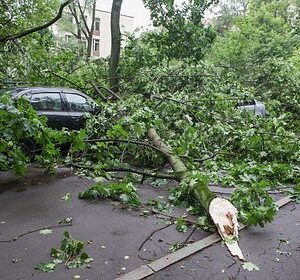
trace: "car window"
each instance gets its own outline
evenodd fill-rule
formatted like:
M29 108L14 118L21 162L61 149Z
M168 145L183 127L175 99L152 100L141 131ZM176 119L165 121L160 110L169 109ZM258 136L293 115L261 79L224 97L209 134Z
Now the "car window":
M76 94L66 93L65 94L66 98L68 103L69 103L70 111L77 112L92 112L93 110L93 102L87 98Z
M31 105L37 110L56 111L62 111L62 103L61 98L59 93L35 93L37 94L32 94L30 101Z

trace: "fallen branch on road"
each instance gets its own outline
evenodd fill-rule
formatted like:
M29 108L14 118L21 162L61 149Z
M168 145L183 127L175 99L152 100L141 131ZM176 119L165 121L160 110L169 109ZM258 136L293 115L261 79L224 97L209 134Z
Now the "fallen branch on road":
M73 226L73 224L58 224L60 225L55 225L43 227L32 230L29 231L16 236L10 239L6 240L0 240L0 243L9 243L13 242L17 240L21 237L37 232L41 230L50 229L66 227Z

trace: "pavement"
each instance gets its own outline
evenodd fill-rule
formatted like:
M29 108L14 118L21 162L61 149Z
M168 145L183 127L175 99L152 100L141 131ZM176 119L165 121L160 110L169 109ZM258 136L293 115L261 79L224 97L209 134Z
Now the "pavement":
M62 168L54 175L46 175L36 168L31 168L25 178L18 178L8 172L0 172L0 280L29 280L68 279L93 280L109 280L121 277L141 266L152 262L170 254L169 248L175 243L201 240L212 234L190 228L185 234L177 232L174 225L166 226L165 217L159 215L141 216L139 210L124 208L105 200L85 201L77 198L79 192L84 190L94 182L75 176L70 169ZM290 202L279 211L273 223L261 228L247 228L241 232L239 244L247 260L258 266L260 271L248 271L243 269L241 262L231 256L223 245L219 242L149 276L146 280L170 279L174 280L205 279L277 279L300 280L300 206ZM68 269L62 264L52 273L46 273L33 269L38 263L51 261L50 252L51 248L58 248L66 230L76 239L81 240L85 243L85 251L94 259L90 268L78 269ZM145 201L150 198L162 200L168 196L168 186L155 186L145 183L139 187L140 198ZM72 216L72 226L57 227L58 221ZM54 226L51 233L46 235L40 234L39 229ZM61 198L70 192L71 199L67 202ZM180 215L185 211L178 209L170 215ZM10 242L16 235L20 238ZM216 191L221 192L221 188L215 187Z

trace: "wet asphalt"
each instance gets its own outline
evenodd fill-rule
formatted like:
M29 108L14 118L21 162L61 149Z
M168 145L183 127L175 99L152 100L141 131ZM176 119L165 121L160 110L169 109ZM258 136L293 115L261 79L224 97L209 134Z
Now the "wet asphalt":
M168 254L170 246L177 242L184 242L190 234L192 229L185 233L176 232L174 225L166 227L163 217L149 216L145 217L140 215L140 210L124 208L109 201L103 200L85 201L77 198L79 192L85 189L94 182L75 176L70 169L59 169L56 175L45 175L39 169L31 168L26 178L17 178L12 174L5 172L0 174L0 280L7 280L56 279L60 280L75 279L80 276L79 280L109 280L114 279L132 270ZM232 257L220 242L193 255L147 278L149 280L168 279L183 280L196 279L282 279L300 280L300 207L294 203L290 203L279 211L273 223L261 228L249 228L242 231L240 235L240 246L247 259L258 266L260 270L250 272L242 268L242 263ZM85 251L94 259L90 268L78 269L68 269L60 264L54 272L46 273L33 269L38 263L51 261L50 252L51 248L58 248L66 230L75 238L85 242ZM164 200L168 195L167 186L157 187L145 183L138 188L141 198L145 201L152 198ZM197 229L190 237L188 241L197 241L210 234ZM66 218L72 218L72 225L59 227L58 222ZM40 234L39 229L54 226L51 233L46 235ZM61 198L70 192L70 200L66 201ZM183 214L184 210L176 210L171 215ZM17 236L21 236L16 241L7 242ZM152 237L148 237L157 230Z

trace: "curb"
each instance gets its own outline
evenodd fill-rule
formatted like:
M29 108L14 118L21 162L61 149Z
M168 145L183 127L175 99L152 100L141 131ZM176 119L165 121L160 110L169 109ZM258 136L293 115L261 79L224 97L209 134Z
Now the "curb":
M123 275L115 280L140 280L152 275L159 271L163 270L165 268L198 252L220 241L221 237L217 234L213 234L209 236L177 251L159 259L147 265L142 265L138 268L128 273ZM285 197L274 203L280 208L292 201L289 197ZM243 225L239 228L241 230L245 229L247 226Z

